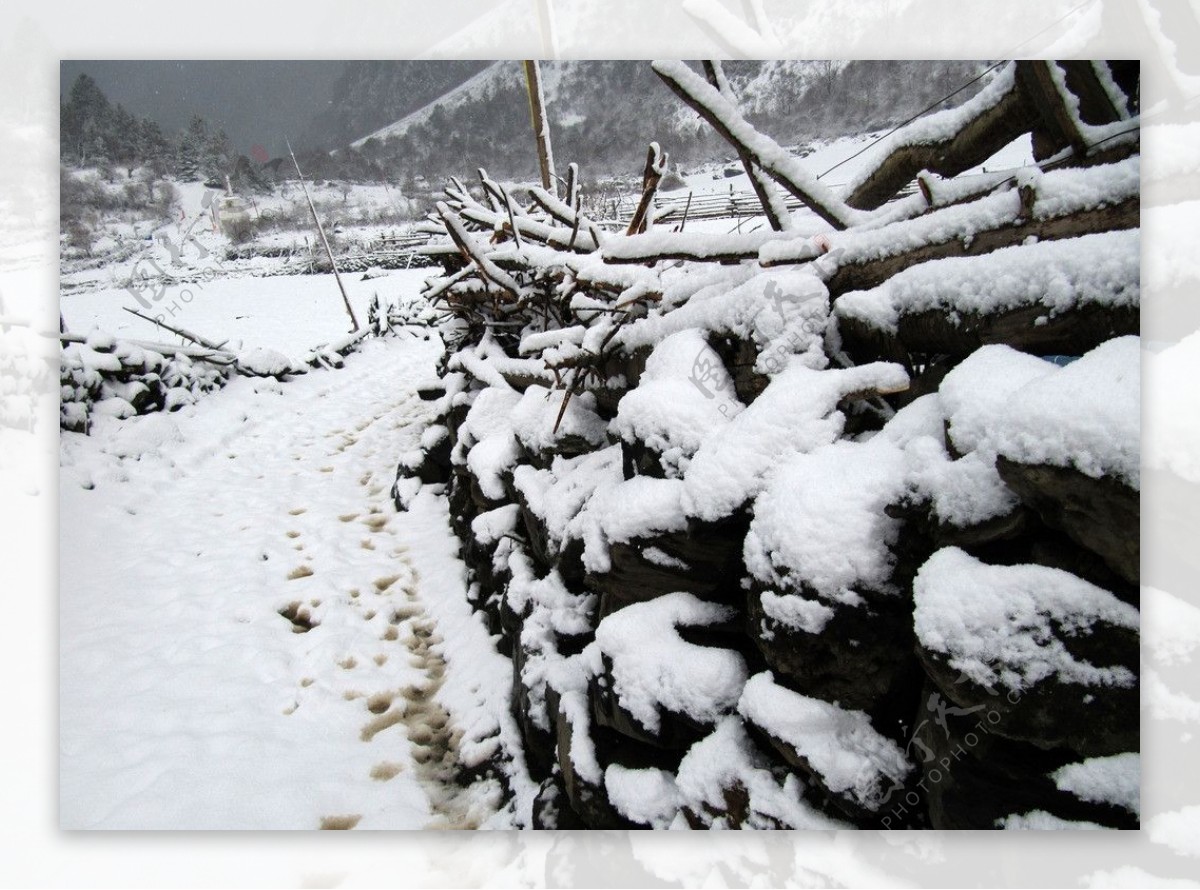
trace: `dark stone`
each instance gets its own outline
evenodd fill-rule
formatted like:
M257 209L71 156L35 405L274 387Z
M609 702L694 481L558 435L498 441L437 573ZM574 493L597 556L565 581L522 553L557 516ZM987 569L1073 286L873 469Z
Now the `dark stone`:
M661 453L638 440L632 441L621 441L623 475L626 481L636 476L646 476L656 478L666 478L666 474L661 461Z
M452 443L448 431L441 436L433 447L422 450L422 460L416 471L416 476L425 484L448 483L452 469L451 458Z
M835 613L819 634L809 634L777 623L763 612L760 596L762 588L755 588L748 596L747 618L750 632L768 665L777 673L779 682L802 694L879 716L881 726L887 725L882 717L910 709L915 698L916 666L912 651L913 641L910 597L902 595L863 594L868 603L861 606L831 605Z
M671 592L684 591L692 593L701 599L740 606L742 597L739 582L742 572L742 546L748 523L744 515L739 514L716 522L702 522L692 518L685 529L625 543L614 543L609 547L611 567L607 573L586 573L586 587L601 593L601 618L624 605L652 599ZM656 548L671 558L685 564L686 568L659 564L645 557L644 550L650 547Z
M799 775L805 783L807 797L816 807L834 818L848 820L859 828L870 829L890 827L897 828L922 827L921 806L914 807L903 821L884 822L894 801L903 799L905 795L917 791L919 775L915 769L904 784L888 788L888 779L880 777L887 792L878 810L868 809L847 792L835 792L826 786L821 775L787 742L777 738L764 728L747 721L747 731L763 749L773 752L791 770Z
M429 383L418 387L416 391L418 398L422 401L436 401L445 396L446 392L445 386L441 381Z
M1004 721L993 709L987 707L968 715L943 714L939 720L936 707L923 709L910 746L910 756L921 764L930 825L936 829L993 829L1004 816L1041 810L1067 820L1093 822L1114 828L1137 829L1137 815L1112 805L1088 803L1058 789L1048 775L1062 766L1080 759L1076 754L1061 748L1048 750L1002 737L996 730ZM895 827L902 816L903 797L895 794L886 815L893 820L888 827ZM940 695L931 685L926 691L927 695Z
M560 774L556 772L542 782L532 806L532 825L533 829L566 830L586 829L587 825L583 821L571 808Z
M549 776L556 763L556 737L554 732L537 724L533 717L534 709L530 699L530 691L523 681L522 674L525 663L530 653L520 640L519 635L512 640L513 685L512 690L514 716L520 729L528 768L535 780ZM551 716L547 710L547 719Z
M1000 457L997 461L997 469L1004 482L1051 527L1060 529L1080 545L1096 554L1125 581L1136 585L1139 581L1140 549L1140 492L1110 477L1096 479L1074 469L1047 465L1022 464Z
M665 749L684 751L711 732L712 725L699 723L686 715L659 708L658 712L660 724L658 732L652 732L645 727L628 711L622 706L613 687L611 660L602 654L603 674L589 679L588 694L592 707L592 718L598 726L607 727L637 742Z
M721 338L710 338L710 345L722 360L732 379L734 392L738 400L747 405L754 401L765 389L770 382L770 378L753 370L759 355L758 346L753 341L725 337Z
M999 716L992 733L1010 739L1027 742L1044 749L1067 747L1083 757L1107 755L1139 749L1139 691L1136 683L1129 687L1077 685L1047 678L1018 693L984 687L963 676L948 664L947 656L918 647L917 652L929 677L952 704L965 709L980 708ZM1139 641L1137 632L1097 621L1089 628L1056 628L1056 638L1074 658L1102 667L1124 666L1137 675L1139 666Z

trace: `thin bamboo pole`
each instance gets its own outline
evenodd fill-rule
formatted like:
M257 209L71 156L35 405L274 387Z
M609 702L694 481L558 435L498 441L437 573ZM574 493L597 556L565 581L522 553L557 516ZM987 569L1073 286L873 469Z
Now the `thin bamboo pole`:
M531 119L536 141L542 185L545 190L556 196L558 192L548 121L545 111L545 101L538 60L527 60L523 62L530 104Z
M328 257L352 325L351 333L357 332L360 327L345 290L335 259L316 211L295 155L290 145L290 141L285 140L316 227Z

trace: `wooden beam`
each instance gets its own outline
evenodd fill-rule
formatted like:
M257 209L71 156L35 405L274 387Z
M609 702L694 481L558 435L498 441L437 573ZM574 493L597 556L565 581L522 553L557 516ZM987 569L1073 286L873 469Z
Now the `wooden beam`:
M942 139L904 143L904 128L893 135L897 147L878 162L870 172L860 177L859 183L846 198L846 204L861 209L875 209L890 199L922 170L927 170L948 178L955 176L983 162L1006 145L1030 130L1035 120L1034 112L1016 78L1010 72L1002 71L996 77L1008 77L1012 82L994 103L980 109ZM920 126L926 119L922 119L909 126Z
M1055 217L1022 219L1018 217L1003 220L1001 224L973 234L969 240L955 237L875 259L842 264L827 282L831 296L878 286L897 273L914 265L943 258L977 256L1022 243L1032 236L1043 242L1108 231L1136 228L1140 225L1140 199L1131 198L1116 204ZM768 266L780 264L764 263Z
M646 163L643 173L643 184L641 197L629 224L626 234L632 235L644 232L647 227L647 217L659 184L668 162L668 154L662 151L657 142L652 142L648 150Z
M755 130L732 104L714 87L681 62L657 61L651 67L674 93L713 127L727 141L785 189L836 229L845 229L857 217L852 209L821 184L789 153L769 137Z
M783 231L791 228L791 219L784 202L771 193L771 185L766 176L745 153L741 147L736 147L739 157L770 226L774 231ZM735 103L735 97L718 60L707 60L702 62L707 80L731 103Z
M531 120L535 136L542 186L547 191L557 194L557 188L548 119L546 115L544 93L541 80L539 63L535 60L527 60L523 62L530 105Z

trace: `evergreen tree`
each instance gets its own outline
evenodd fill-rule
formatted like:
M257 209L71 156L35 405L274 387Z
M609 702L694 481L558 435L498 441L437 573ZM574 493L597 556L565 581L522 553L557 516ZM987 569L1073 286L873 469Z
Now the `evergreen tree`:
M67 102L61 107L61 141L68 154L82 165L99 160L112 160L110 153L113 111L107 98L93 79L85 74L80 74L72 85Z
M180 134L176 158L176 169L178 177L185 181L195 181L201 178L202 165L205 159L205 149L209 141L208 125L199 115L192 117L188 127Z

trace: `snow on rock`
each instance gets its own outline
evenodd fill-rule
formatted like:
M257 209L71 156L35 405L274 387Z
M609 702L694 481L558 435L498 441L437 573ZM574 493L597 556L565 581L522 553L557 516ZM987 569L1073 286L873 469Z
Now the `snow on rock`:
M681 797L676 787L673 775L665 770L651 767L639 769L628 768L615 763L608 766L604 774L604 785L609 801L621 815L639 824L658 829L668 829L679 812Z
M743 717L766 732L777 746L782 746L790 761L812 775L813 779L834 796L848 801L857 809L874 812L884 803L890 789L903 784L912 768L899 746L876 731L865 713L843 709L833 704L798 694L777 684L770 672L754 675L746 684L737 708Z
M774 473L754 504L743 554L748 573L762 585L792 592L781 595L769 590L760 595L764 613L780 625L809 634L819 634L834 616L834 605L861 606L865 592L895 592L891 579L895 560L892 552L902 521L889 515L886 508L902 503L928 503L938 521L963 528L1008 512L1016 502L993 468L972 454L952 461L942 442L943 416L939 394L929 394L904 407L875 436L864 442L842 440L787 460ZM816 599L798 594L799 590L816 595Z
M293 371L293 363L287 356L273 349L260 347L238 354L237 359L238 366L245 372L255 376L270 377L281 377Z
M699 724L714 724L718 718L733 711L748 673L742 656L731 650L689 644L678 633L679 626L701 627L727 620L735 614L731 608L701 601L689 593L678 592L625 607L603 619L596 630L596 642L601 653L610 661L614 690L620 705L652 733L660 730L662 710L684 715Z
M724 273L723 286L703 285L676 307L664 300L664 308L652 310L648 317L635 322L621 333L621 342L627 349L656 344L671 334L694 328L710 333L752 341L759 348L754 370L763 375L774 375L786 367L794 355L809 368L820 369L829 364L823 347L829 311L828 292L822 280L808 268L762 270L748 279L742 266Z
M1092 822L1067 820L1041 810L1035 810L1024 814L1013 814L997 820L996 827L1006 830L1036 830L1041 831L1064 830L1072 831L1079 830L1105 830L1106 827Z
M611 430L627 442L639 441L658 453L668 475L679 476L705 439L744 407L732 394L733 382L720 359L708 344L700 330L689 328L670 335L654 347L638 384L621 399Z
M1029 306L1042 306L1051 317L1090 303L1102 306L1138 307L1140 300L1140 232L1136 229L1003 248L982 256L946 258L908 267L872 290L845 293L835 303L838 318L852 319L880 331L896 334L901 316L927 311L986 315Z
M775 828L827 830L848 827L816 810L804 797L804 785L793 772L779 777L769 769L770 762L751 740L741 720L734 715L721 720L711 734L692 746L680 763L675 784L683 804L691 815L690 819L704 827L723 828L771 829ZM745 795L744 806L738 810L730 807L730 800Z
M682 506L683 484L680 480L636 476L610 485L597 487L581 511L567 525L567 536L581 540L584 546L583 562L588 571L605 572L610 570L609 544L621 543L663 532L679 531L687 526L687 518Z
M777 587L806 587L828 603L861 604L860 589L888 591L892 562L889 546L895 542L900 522L885 515L884 508L898 500L904 491L905 462L901 450L874 441L863 443L843 440L792 459L782 466L753 505L753 517L743 553L749 573L762 583ZM785 608L776 597L763 604L778 620L814 634L820 631L833 612L807 600Z
M1058 371L1024 386L1011 397L993 435L998 453L1019 463L1040 463L1072 467L1091 477L1114 476L1136 489L1140 487L1141 404L1140 399L1140 340L1134 335L1109 340Z
M591 393L580 393L571 398L559 421L559 416L565 394L562 390L551 390L538 384L532 384L524 392L512 410L511 421L513 431L517 438L526 448L535 453L549 451L564 440L574 439L583 446L598 446L604 442L607 424L595 412L596 397Z
M465 463L477 480L484 495L495 502L505 497L503 476L518 459L518 449L512 426L513 413L522 398L521 394L507 387L490 386L477 394L459 431L459 440L454 451L455 463Z
M948 374L939 390L946 407L950 436L957 449L978 451L986 460L998 454L1016 462L1071 467L1091 477L1113 476L1136 489L1140 487L1140 345L1138 337L1128 336L1109 340L1063 368L1001 345L988 345L976 351Z
M938 394L943 404L950 440L959 452L979 451L994 456L995 446L992 437L1005 406L1023 386L1057 371L1055 364L1002 345L986 345L977 350L949 372L940 385Z
M1100 623L1136 632L1139 625L1138 610L1102 589L1067 572L1039 565L990 566L956 548L944 548L933 555L921 568L914 583L914 625L920 646L947 659L948 666L984 688L997 687L1019 693L1048 680L1085 687L1134 687L1137 677L1126 665L1097 665L1073 654L1065 639L1083 636Z
M1126 809L1136 814L1140 812L1140 755L1136 753L1124 753L1105 757L1096 757L1065 765L1052 773L1051 778L1059 789L1070 793L1084 801L1108 804Z
M709 437L695 454L684 480L683 506L689 515L708 520L717 520L732 513L761 491L769 471L792 454L810 451L836 440L844 428L844 415L837 410L838 403L849 395L873 391L894 392L907 388L908 376L898 364L874 363L847 369L814 370L795 360L784 369L752 404Z
M612 487L623 481L620 446L610 446L575 458L555 457L549 469L541 469L525 464L516 467L513 474L514 486L520 498L545 529L551 551L556 552L566 537L571 523L596 491Z

